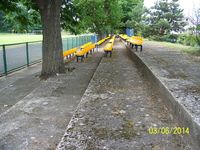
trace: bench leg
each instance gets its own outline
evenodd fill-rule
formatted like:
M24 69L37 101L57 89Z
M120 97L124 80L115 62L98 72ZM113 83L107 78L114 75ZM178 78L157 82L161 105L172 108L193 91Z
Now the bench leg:
M79 59L79 58L77 55L77 63Z
M112 57L112 51L110 51L110 57Z
M136 50L137 52L138 46L138 45L135 45Z
M82 55L81 60L83 63L84 56L83 57Z
M107 57L107 51L105 51L105 57Z
M143 49L143 46L141 44L141 48L140 51L144 50Z

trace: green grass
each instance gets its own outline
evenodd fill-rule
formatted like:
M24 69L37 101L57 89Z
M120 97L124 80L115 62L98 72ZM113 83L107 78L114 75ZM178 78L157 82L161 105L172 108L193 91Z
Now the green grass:
M200 56L200 47L196 47L181 45L183 44L173 43L165 42L151 41L146 40L146 42L151 42L153 44L158 44L169 48L176 49L177 49L184 52L194 55Z
M0 45L7 44L21 43L25 42L40 41L42 40L42 35L26 34L16 34L4 33L0 33ZM62 37L66 37L70 35L63 34Z
M42 35L38 35L24 34L12 34L4 33L0 33L0 45L5 44L21 43L24 42L38 41L42 40Z

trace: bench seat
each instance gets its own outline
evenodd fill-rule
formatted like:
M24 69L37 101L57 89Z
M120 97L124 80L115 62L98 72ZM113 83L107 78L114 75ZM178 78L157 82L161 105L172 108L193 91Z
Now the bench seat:
M82 49L83 49L88 46L92 44L92 42L89 42L85 44L80 47Z
M138 45L139 46L142 48L140 50L142 51L143 38L139 36L134 36L130 38L127 40L127 43L131 43L129 44L133 47L132 48L135 46L137 52Z
M83 59L85 56L85 54L87 58L88 55L90 51L91 54L94 50L95 46L95 44L90 44L92 45L87 45L89 46L85 47L76 53L77 61L77 63L80 57L82 62L83 60Z
M105 56L106 56L106 58L109 53L111 58L112 54L113 48L115 37L114 35L105 46L104 48Z
M63 52L63 57L66 58L71 57L73 54L74 56L77 51L77 48L73 48L69 50Z

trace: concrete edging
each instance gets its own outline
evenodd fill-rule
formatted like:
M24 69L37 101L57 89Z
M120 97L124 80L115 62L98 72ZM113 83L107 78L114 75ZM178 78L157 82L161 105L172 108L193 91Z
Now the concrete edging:
M133 49L132 49L125 44L129 52L129 54L135 63L137 68L143 73L144 77L148 79L148 80L151 84L152 88L157 91L164 101L164 102L170 111L172 112L173 116L174 117L185 127L189 127L190 131L190 135L192 139L193 145L196 150L198 150L200 146L200 125L195 119L186 109L182 104L180 104L173 94L163 82L159 78L148 65L137 53L133 52Z

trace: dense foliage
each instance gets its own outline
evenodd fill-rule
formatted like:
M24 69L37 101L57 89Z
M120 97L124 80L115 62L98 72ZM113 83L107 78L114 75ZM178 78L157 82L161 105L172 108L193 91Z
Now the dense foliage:
M120 32L124 32L126 28L134 28L135 31L142 31L141 21L142 15L144 11L143 6L143 0L67 0L63 0L63 4L61 8L61 27L65 30L69 31L76 34L87 32L94 32L100 34L106 34L113 33L117 31ZM5 24L11 28L6 28L7 31L18 32L30 32L35 29L41 29L41 20L39 12L34 0L30 1L26 0L17 0L9 1L3 0L2 3L0 1L0 9L7 13L3 16L4 24Z
M146 18L145 22L146 24L145 33L147 36L152 35L164 36L164 35L173 33L179 33L183 31L186 24L185 19L183 14L183 10L179 8L179 5L178 0L170 0L172 1L166 0L160 0L156 2L155 6L154 6L150 9L146 11Z
M144 0L129 0L123 1L125 0L120 0L120 5L122 9L122 13L123 15L121 20L120 27L121 32L125 31L126 28L133 28L135 33L137 34L137 33L142 31L142 16L144 13L144 9L143 5Z

